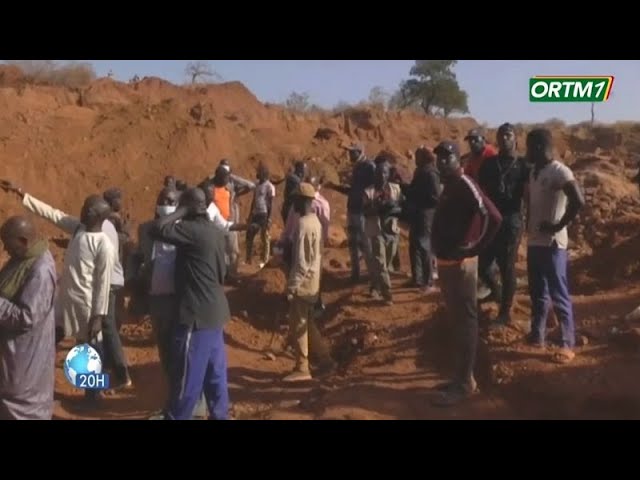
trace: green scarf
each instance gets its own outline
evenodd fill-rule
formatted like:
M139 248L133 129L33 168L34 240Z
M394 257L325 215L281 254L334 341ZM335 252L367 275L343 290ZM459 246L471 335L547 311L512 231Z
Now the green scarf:
M31 246L26 253L25 258L13 258L7 262L0 272L0 296L10 300L18 293L33 265L38 258L48 250L48 240L42 239Z

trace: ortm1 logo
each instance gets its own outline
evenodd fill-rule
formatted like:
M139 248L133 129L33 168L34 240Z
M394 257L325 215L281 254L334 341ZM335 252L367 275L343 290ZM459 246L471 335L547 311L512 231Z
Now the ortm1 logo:
M109 375L102 373L102 364L101 359L97 351L90 344L82 344L76 346L69 351L65 360L64 367L65 375L70 384L77 388L88 389L101 390L109 388Z
M530 102L603 102L609 99L614 79L614 76L538 76L530 78L529 84Z

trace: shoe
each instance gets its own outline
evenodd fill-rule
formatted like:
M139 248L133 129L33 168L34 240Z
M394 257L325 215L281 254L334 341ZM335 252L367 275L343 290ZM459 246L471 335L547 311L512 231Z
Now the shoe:
M492 294L491 290L487 287L486 286L482 286L477 289L477 299L483 301L487 299Z
M370 293L370 297L374 300L380 300L382 297L380 293L376 290L371 290Z
M131 388L133 387L133 383L131 378L130 378L128 374L127 375L124 379L118 380L112 385L110 385L110 390L132 389Z
M295 371L283 378L284 383L285 382L301 382L308 381L312 380L312 376L309 372Z
M146 419L150 420L165 420L166 418L165 412L161 410L156 412L155 412Z
M627 321L635 321L640 320L640 306L639 306L634 309L634 310L627 314L624 318Z
M435 293L439 290L434 286L425 286L420 288L420 293L421 293L425 295L429 295L433 293Z
M454 383L449 383L444 385L440 388L437 396L431 401L432 405L439 407L445 407L454 406L471 397L478 393L479 393L475 379L472 379L470 384L466 386Z

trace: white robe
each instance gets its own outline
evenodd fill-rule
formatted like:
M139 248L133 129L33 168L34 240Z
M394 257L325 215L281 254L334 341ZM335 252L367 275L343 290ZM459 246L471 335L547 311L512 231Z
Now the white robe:
M75 336L78 341L85 342L89 340L88 329L90 319L94 316L107 315L108 309L112 274L117 257L117 252L107 234L101 232L89 233L80 223L66 250L56 303L56 324L63 327L65 336ZM64 222L65 218L56 218L58 214L64 214L26 194L23 203L26 207L59 225Z

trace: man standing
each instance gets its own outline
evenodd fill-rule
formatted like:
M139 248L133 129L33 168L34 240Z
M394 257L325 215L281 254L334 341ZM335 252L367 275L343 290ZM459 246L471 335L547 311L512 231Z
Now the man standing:
M287 218L293 202L293 194L298 191L300 183L304 181L308 174L308 167L304 161L296 161L293 167L293 171L290 171L283 180L276 182L271 182L277 185L283 181L285 182L285 187L283 197L283 203L281 213L283 221L286 225Z
M468 142L470 152L464 160L464 173L475 181L477 182L480 169L487 158L495 156L498 152L491 144L487 143L484 133L479 127L474 129L470 130L464 140Z
M496 208L471 178L462 173L458 145L452 142L442 142L434 150L437 160L437 165L444 188L434 215L432 241L438 264L441 287L448 315L454 325L457 361L453 380L442 388L442 395L433 402L440 406L449 406L461 401L475 392L477 388L474 372L478 339L477 295L478 254L490 243L498 230L502 219Z
M132 384L116 321L116 297L115 292L124 286L124 278L122 266L119 260L118 249L119 241L117 232L113 224L105 217L101 226L102 230L111 243L116 255L113 261L109 260L113 270L109 276L111 283L108 299L108 309L107 314L103 319L102 331L104 346L104 355L103 359L108 367L113 369L114 377L113 388L129 388ZM87 225L80 219L56 209L6 182L7 189L16 193L22 200L23 205L26 209L47 220L70 235L74 236ZM94 217L106 209L108 217L112 213L109 204L100 196L89 196L85 202L85 207L89 208L86 203L90 201L91 212ZM94 248L93 241L101 243L101 238L87 237L91 239L92 246L86 248ZM81 254L97 255L95 249ZM70 251L68 246L67 255Z
M223 221L233 224L239 222L240 216L240 208L237 198L255 189L255 184L231 173L231 169L228 160L222 159L213 176L206 179L200 184L200 188L204 190L207 196L207 204L214 205ZM228 229L225 238L225 250L227 257L228 272L230 277L235 278L237 274L239 251L237 229Z
M131 243L130 226L128 217L123 218L122 213L122 200L123 194L120 188L115 187L107 190L103 193L103 197L110 207L112 212L109 217L109 221L114 225L118 236L118 262L121 266L128 264L128 256L132 247ZM124 279L121 283L118 278L118 283L113 285L113 293L115 297L115 305L113 314L117 329L119 332L125 313L125 302Z
M371 274L371 294L374 299L379 299L381 294L387 305L392 305L391 284L389 273L389 266L394 256L394 244L397 244L397 238L399 230L397 217L400 213L401 193L399 184L389 182L390 165L386 160L376 161L374 185L364 190L363 209L365 220L365 233L372 249L372 264L374 268Z
M546 334L546 322L548 314L550 296L561 327L562 338L560 351L554 356L554 360L560 363L567 363L574 359L575 331L572 300L570 296L567 273L568 259L568 236L567 227L575 218L585 203L582 193L571 170L565 165L554 159L552 135L548 129L534 129L527 135L527 158L533 166L529 181L529 198L527 227L528 237L528 249L527 262L532 310L531 334L528 339L531 345L544 346Z
M223 288L225 273L225 234L208 219L205 192L198 188L191 188L182 194L178 208L174 213L157 219L151 228L151 236L156 240L176 246L175 283L178 312L177 322L172 332L172 364L170 398L166 419L185 420L192 418L195 406L204 390L211 420L226 420L229 416L229 398L227 380L227 362L223 328L230 318L229 305Z
M515 267L523 227L523 202L525 189L529 176L529 168L525 159L517 155L515 126L505 123L498 128L497 141L499 148L499 155L486 159L479 172L479 185L499 210L503 219L501 227L493 241L479 256L479 276L492 293L492 297L501 305L496 323L501 326L511 323L510 313L517 286L517 280ZM495 260L500 272L502 287L501 291L491 268Z
M412 278L410 286L421 288L425 293L429 293L433 290L434 274L434 263L431 242L432 224L440 192L440 181L433 154L425 147L421 147L416 150L415 157L416 168L413 179L407 190L407 219L409 223L409 244Z
M260 231L262 244L262 252L260 268L264 267L269 260L270 254L270 244L271 240L270 236L272 205L276 193L274 185L269 181L269 172L265 165L259 165L257 172L257 176L258 182L254 190L254 197L252 202L250 211L249 228L246 235L246 263L250 265L253 255L253 248L255 235Z
M364 191L374 183L375 166L373 161L366 158L363 145L356 144L348 148L350 159L353 165L350 184L346 185L334 185L330 183L326 186L348 196L347 205L347 229L351 262L351 281L357 283L360 278L360 253L364 256L368 272L371 276L373 271L372 262L371 246L365 234L365 221L363 209Z
M176 246L153 240L150 235L150 230L155 220L140 225L138 234L140 251L139 255L143 258L140 275L141 281L145 284L149 298L149 309L153 331L156 339L161 367L169 384L171 371L171 361L170 357L172 336L172 330L177 322L178 314L178 305L175 293L175 272ZM178 203L178 196L176 190L169 188L164 188L159 194L156 204L155 219L168 216L176 211ZM203 395L195 408L194 417L207 417L206 401ZM163 419L168 405L168 398L165 398L165 408L151 419Z
M322 185L324 179L317 177L312 177L309 182L314 188L316 192L312 205L312 209L318 218L322 228L322 239L323 251L327 244L330 221L330 205L326 198L320 192ZM288 274L291 264L292 248L299 223L300 215L292 208L289 213L285 227L277 244L283 258ZM320 287L316 309L315 319L319 317L326 308L322 300L322 288Z
M64 336L73 336L78 344L91 343L101 356L104 352L103 344L104 326L109 325L107 318L110 306L111 277L117 257L117 253L111 239L103 231L103 225L111 212L108 204L100 195L90 195L84 202L79 220L75 219L41 203L8 182L2 182L2 189L14 192L23 198L23 204L46 214L42 215L63 228L74 232L66 251L55 307L56 328L60 327ZM85 400L94 401L97 397L97 390L85 390Z
M310 352L320 359L319 366L323 373L332 369L335 365L314 320L314 307L317 302L319 293L322 257L322 226L313 211L312 203L315 197L315 190L309 183L301 183L299 191L294 194L294 208L300 217L294 238L291 267L289 272L287 288L287 299L290 303L289 322L289 336L295 349L296 363L294 371L283 380L289 382L310 380L309 356Z
M49 251L47 241L40 237L31 221L24 217L12 217L6 221L0 230L0 236L10 259L0 271L0 420L20 420L24 419L50 420L53 413L53 403L55 368L55 329L54 306L56 290L56 271L54 259Z
M465 139L468 143L470 150L469 154L462 157L463 169L465 174L473 179L477 183L479 179L478 176L480 169L487 158L493 157L498 153L492 145L487 143L484 132L481 128L470 129ZM478 300L486 300L491 294L491 290L485 285L481 278L479 283Z

